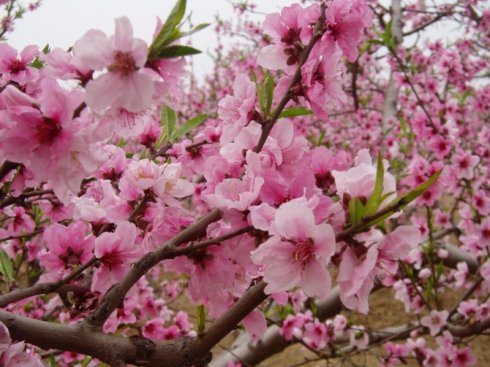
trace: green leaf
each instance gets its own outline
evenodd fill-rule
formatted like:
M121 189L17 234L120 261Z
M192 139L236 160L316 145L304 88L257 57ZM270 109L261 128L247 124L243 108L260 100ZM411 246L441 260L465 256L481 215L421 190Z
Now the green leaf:
M175 111L169 107L165 105L162 109L161 114L161 124L164 130L163 134L164 138L170 141L172 141L172 137L174 133L176 122L177 117Z
M270 116L270 114L273 98L273 93L275 85L274 79L270 72L267 72L262 83L260 84L257 83L256 78L255 80L257 93L260 109L263 114L266 118Z
M172 40L171 36L175 34L176 30L179 34L180 32L176 29L182 20L185 13L186 7L186 0L178 0L174 7L170 13L160 31L153 42L150 46L149 53L149 59L156 58L161 49L168 45Z
M364 211L365 209L361 201L358 197L354 197L356 198L352 198L349 202L349 212L352 226L353 225L355 225L361 222L364 215Z
M405 204L404 206L408 205L408 204L414 200L428 189L436 182L440 175L442 171L443 170L440 170L435 173L425 182L418 186L413 190L407 193L396 199L394 199L398 202L402 200L403 200Z
M39 69L43 68L45 63L38 58L36 57L28 66L38 69Z
M4 250L0 250L0 271L8 281L12 281L14 280L13 267L12 263L6 252Z
M376 213L380 206L382 202L383 191L384 189L383 183L384 179L384 168L383 159L380 153L378 153L377 164L377 168L376 179L374 189L372 194L366 203L365 210L364 214L367 216Z
M176 45L174 46L170 46L159 51L157 55L155 56L158 58L173 58L185 56L194 55L202 53L203 52L195 48L188 46Z
M92 357L87 356L83 359L82 363L82 367L87 367L90 362L92 361Z
M422 194L434 184L437 180L441 174L442 170L435 173L425 182L415 188L411 191L391 201L383 210L385 213L366 223L363 227L368 228L382 222L397 212L404 208Z
M386 24L383 36L383 40L386 46L390 48L391 47L393 46L394 41L392 33L392 30L393 18Z
M273 99L273 94L275 86L275 82L273 76L268 72L264 82L264 86L265 104L265 109L264 113L268 116L270 115Z
M180 138L185 135L193 129L200 125L208 118L208 114L201 114L185 122L175 134L173 138L173 142L174 141Z
M299 116L311 115L312 111L308 109L301 107L296 107L292 108L286 109L279 115L279 118L283 118Z
M42 50L43 54L48 54L51 50L49 44L46 44Z
M197 308L197 323L198 333L199 335L203 333L204 333L205 327L206 309L204 305L199 305Z
M53 356L52 354L49 358L50 367L56 367L56 362L54 354Z

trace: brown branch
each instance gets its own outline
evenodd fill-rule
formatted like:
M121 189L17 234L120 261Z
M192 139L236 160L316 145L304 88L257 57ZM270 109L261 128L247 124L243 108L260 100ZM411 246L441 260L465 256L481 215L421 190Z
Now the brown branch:
M25 203L24 199L36 196L41 196L41 197L46 194L54 194L53 190L47 189L49 190L36 190L25 192L16 197L11 196L7 197L0 202L0 209L4 208L10 205L17 204L21 205Z
M159 341L154 342L147 339L137 337L133 338L126 338L107 334L77 325L62 325L49 322L36 320L20 316L4 311L0 311L0 320L8 327L11 337L16 340L24 340L28 343L38 346L44 349L56 349L75 352L94 357L110 365L123 362L138 365L176 367L189 367L194 364L198 365L199 361L198 357L189 352L190 338L182 338L178 340L165 342Z
M405 36L409 36L413 34L417 33L423 30L427 27L435 23L445 17L453 14L453 11L449 11L442 13L438 13L438 15L429 21L418 27L409 31L404 33L403 35Z
M4 307L11 303L16 302L29 297L42 294L46 294L57 291L59 288L75 279L80 275L88 268L94 265L98 261L94 256L85 264L67 276L55 282L49 283L40 283L27 288L19 289L14 290L4 295L0 296L0 307Z
M200 250L204 249L213 245L217 245L224 241L246 233L252 230L253 228L251 225L246 227L242 228L221 236L200 242L201 243L194 244L181 248L176 248L169 254L164 258L167 259L174 258L179 256L188 255Z

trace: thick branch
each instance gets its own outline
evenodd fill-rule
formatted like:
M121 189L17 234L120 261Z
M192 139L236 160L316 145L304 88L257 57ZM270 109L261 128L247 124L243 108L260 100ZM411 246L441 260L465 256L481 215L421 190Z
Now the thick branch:
M52 348L79 353L92 356L110 365L116 365L123 362L138 365L174 367L181 367L190 366L197 363L199 359L193 356L187 349L187 345L190 341L187 337L176 341L163 342L159 341L154 342L144 338L127 338L105 334L101 332L91 330L80 325L62 325L18 316L8 312L0 311L0 319L9 329L11 337L16 340L23 340L47 350Z
M4 307L11 303L16 302L29 297L37 295L50 293L55 291L59 289L59 288L75 279L81 274L88 268L96 263L97 259L94 257L85 264L72 273L56 282L48 283L40 283L27 288L17 289L4 295L0 296L0 307Z

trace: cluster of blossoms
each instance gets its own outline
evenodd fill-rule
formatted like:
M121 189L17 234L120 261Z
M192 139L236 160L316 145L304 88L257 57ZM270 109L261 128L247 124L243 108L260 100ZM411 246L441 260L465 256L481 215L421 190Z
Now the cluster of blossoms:
M0 43L0 226L0 271L1 275L0 361L7 366L40 366L39 348L12 342L10 335L20 335L12 315L77 326L80 332L97 330L147 348L135 357L91 354L107 363L156 364L157 349L169 345L180 351L213 337L206 352L221 339L204 331L206 313L223 325L237 312L232 325L224 325L222 337L241 322L254 343L268 336L274 321L280 325L277 333L289 342L299 341L324 358L336 358L383 343L386 352L378 361L392 367L413 358L422 366L473 366L477 361L466 340L490 326L490 258L490 206L488 178L490 131L488 126L490 87L474 82L488 67L485 51L471 53L476 46L488 44L488 11L480 15L472 3L460 14L470 36L455 43L454 50L444 50L440 41L428 41L427 49L408 49L390 36L399 25L385 22L385 7L360 0L338 0L286 7L266 17L262 27L245 22L245 32L255 38L263 34L255 54L236 58L239 48L220 58L212 81L190 91L183 86L186 75L184 55L198 53L193 47L179 45L185 0L179 0L165 23L158 25L151 45L134 37L128 17L116 18L114 36L91 29L68 51L30 46L19 52L6 43ZM370 294L385 286L418 319L396 330L375 330L371 324L351 320L350 316L370 312ZM74 345L53 360L61 366L98 365L77 353L91 348ZM409 5L407 19L415 33L432 21L420 18L418 6ZM181 306L182 298L199 309L195 326ZM388 59L392 77L387 83L376 58ZM327 305L336 303L346 314L330 314ZM40 325L26 342L42 340ZM460 292L456 301L444 292L452 287ZM233 32L224 22L217 31ZM162 339L184 344L160 344ZM246 14L247 3L236 9ZM185 365L203 364L198 358ZM195 352L186 349L184 359Z

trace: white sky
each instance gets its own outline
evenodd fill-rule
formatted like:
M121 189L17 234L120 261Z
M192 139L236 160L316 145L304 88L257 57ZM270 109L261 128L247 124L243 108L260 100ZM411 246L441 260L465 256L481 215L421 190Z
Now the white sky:
M156 17L160 16L164 20L176 1L174 0L43 0L41 7L33 12L25 14L24 18L16 21L14 31L8 35L8 43L19 50L32 43L42 47L49 43L51 48L60 47L66 50L89 29L99 29L111 36L114 31L114 18L125 15L129 17L133 26L135 36L144 39L149 45L156 23ZM192 10L192 20L194 24L214 22L215 15L219 13L220 17L224 19L229 19L234 16L232 5L227 0L187 0L187 14ZM215 36L211 26L206 29L192 36L192 42L194 46L204 51L213 49L216 45ZM290 5L294 0L255 0L259 11L267 13L278 11L283 6ZM195 70L199 75L211 69L211 60L205 54L194 56ZM257 16L258 20L264 16Z

